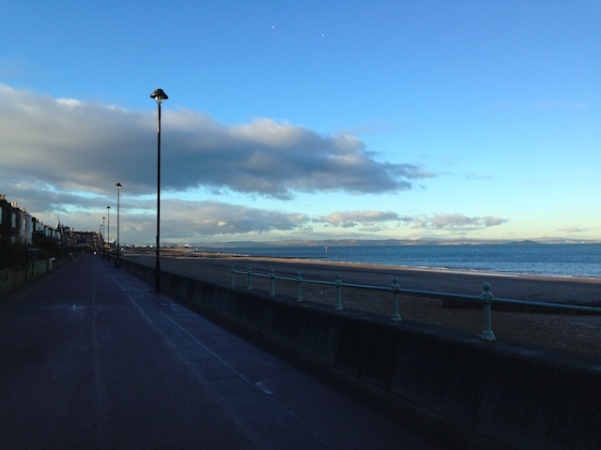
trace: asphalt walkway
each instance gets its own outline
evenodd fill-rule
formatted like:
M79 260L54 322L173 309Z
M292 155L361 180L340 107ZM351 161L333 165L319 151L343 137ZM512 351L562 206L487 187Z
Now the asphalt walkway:
M150 286L97 256L86 254L0 302L0 449L189 449L319 449L323 448L424 449L440 448L371 408L364 405L193 313L166 296L155 294Z
M156 294L153 287L98 256L85 255L33 282L29 286L0 299L0 450L37 449L261 449L265 450L304 449L486 449L499 450L506 447L432 415L411 404L399 407L399 399L383 398L365 386L335 376L326 368L317 368L289 356L284 349L257 347L250 335L244 339L216 325L162 294Z

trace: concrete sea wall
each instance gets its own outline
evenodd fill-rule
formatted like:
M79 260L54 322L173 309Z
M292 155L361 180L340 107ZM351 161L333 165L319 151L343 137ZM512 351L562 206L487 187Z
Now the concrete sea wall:
M29 262L26 267L2 269L0 269L0 295L5 294L38 277L44 275L53 270L66 264L67 260L63 259L50 258L48 259Z
M278 299L243 289L209 283L162 272L161 290L175 295L196 310L210 317L217 317L316 359L336 369L397 396L410 400L439 414L512 446L525 449L584 449L601 448L601 360L593 356L502 340L487 343L470 333L406 321L394 324L388 318L350 311L338 312L321 305ZM149 281L154 281L154 269L124 259L122 267Z

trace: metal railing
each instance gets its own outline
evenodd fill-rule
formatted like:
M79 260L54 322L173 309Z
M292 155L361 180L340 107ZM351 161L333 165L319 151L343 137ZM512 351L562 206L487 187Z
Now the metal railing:
M492 329L492 303L500 303L522 305L584 313L601 314L601 308L586 306L502 298L496 298L493 293L491 284L486 282L480 295L472 295L408 289L401 288L396 277L392 281L392 286L382 286L362 284L344 283L338 274L334 281L313 280L303 278L302 273L298 272L296 277L276 276L274 269L267 273L253 272L252 267L242 271L231 266L230 273L230 286L235 287L235 274L246 275L246 290L253 290L253 277L268 278L270 287L269 292L270 296L276 296L276 279L296 283L296 302L303 302L303 284L333 286L336 292L334 310L343 311L342 296L342 287L365 289L393 293L393 313L390 320L401 323L402 319L399 310L400 296L404 295L454 301L459 300L465 300L482 304L484 312L484 330L480 337L487 341L495 341L496 337Z

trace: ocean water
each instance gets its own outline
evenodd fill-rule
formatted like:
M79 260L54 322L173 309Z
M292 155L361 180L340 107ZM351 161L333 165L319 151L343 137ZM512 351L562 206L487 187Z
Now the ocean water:
M310 259L326 261L364 263L384 265L488 272L514 274L527 274L545 276L553 276L601 278L601 244L500 244L496 245L427 245L405 246L361 246L295 247L277 246L228 249L228 252L246 255Z

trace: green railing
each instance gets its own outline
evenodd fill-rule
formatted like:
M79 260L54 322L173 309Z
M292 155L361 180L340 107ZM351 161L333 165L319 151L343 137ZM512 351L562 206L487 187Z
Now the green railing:
M276 280L296 283L296 302L303 302L303 285L318 285L333 286L336 291L335 311L343 311L342 287L364 289L385 292L392 295L393 308L392 321L398 322L402 320L400 313L400 300L402 295L439 299L451 302L456 301L466 301L482 305L484 313L484 331L480 336L483 340L490 341L496 340L492 327L492 303L499 303L532 306L536 308L546 308L593 314L601 314L601 308L597 307L543 302L504 298L496 298L492 291L491 283L484 283L482 292L478 295L471 295L422 290L404 289L398 284L398 278L393 278L391 286L384 286L348 283L343 282L339 274L333 281L313 280L303 278L301 271L294 277L278 276L273 269L267 273L261 272L254 272L250 267L244 271L234 267L230 268L230 283L232 287L236 286L235 282L236 274L246 276L246 290L253 290L253 277L265 278L269 279L269 292L270 296L276 296Z

